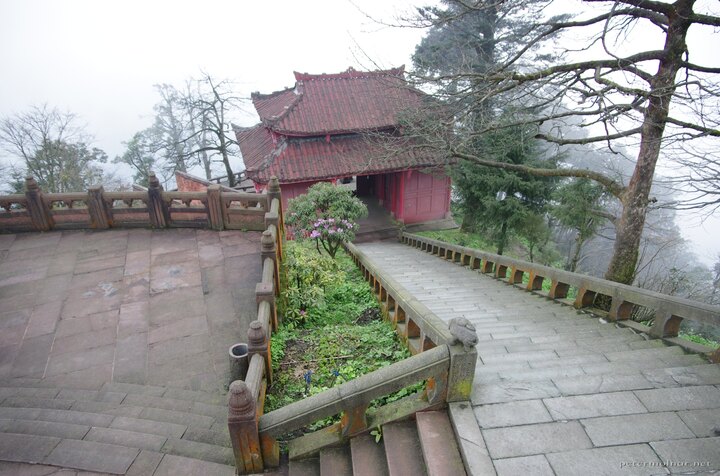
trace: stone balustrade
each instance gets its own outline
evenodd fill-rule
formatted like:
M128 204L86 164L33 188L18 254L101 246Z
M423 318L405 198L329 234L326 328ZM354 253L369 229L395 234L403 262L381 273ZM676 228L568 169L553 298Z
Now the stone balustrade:
M274 221L277 229L279 218L279 202L272 211L272 193L260 194L230 191L219 185L209 185L207 190L194 192L178 192L164 191L155 175L150 173L150 182L147 191L106 192L102 186L90 188L87 192L61 193L43 193L33 177L27 177L25 194L0 195L0 231L11 232L77 229L103 229L123 227L177 228L181 227L208 228L216 230L235 229L262 231L266 229L266 214L271 213L269 220Z
M339 423L289 441L289 458L297 459L317 453L320 449L340 443L371 428L408 417L419 411L445 407L449 402L468 401L471 390L478 353L457 343L445 323L391 278L382 275L354 245L348 243L346 248L372 286L381 305L384 317L390 321L414 355L406 359L263 415L265 389L272 376L268 343L262 331L270 328L275 301L266 301L260 296L275 296L269 284L276 279L277 268L270 258L264 258L263 281L257 287L259 303L258 320L252 324L248 336L251 361L245 381L234 381L230 388L228 422L239 474L248 474L279 466L279 449L278 438L324 418L340 415ZM377 408L370 409L370 402L420 382L424 383L422 391ZM284 234L273 234L270 229L274 223L273 207L266 216L270 225L263 235L263 253L281 242L270 239ZM277 226L283 226L281 217ZM282 218L282 209L277 212Z
M511 284L524 287L527 291L542 292L544 282L550 284L546 296L555 300L566 301L571 287L576 290L575 298L568 302L578 309L591 307L598 296L604 296L611 302L607 318L648 333L652 337L665 339L696 352L707 353L712 361L720 363L720 349L714 349L677 338L682 320L686 319L709 326L720 327L720 307L622 284L603 279L562 270L448 243L409 233L402 233L400 239L403 243L486 274L490 274ZM640 305L656 314L651 328L629 320L634 309Z

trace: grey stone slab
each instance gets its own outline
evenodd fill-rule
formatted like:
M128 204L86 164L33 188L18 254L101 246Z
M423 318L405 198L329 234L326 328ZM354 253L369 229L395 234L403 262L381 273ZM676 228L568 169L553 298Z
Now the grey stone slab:
M117 332L119 337L123 337L138 333L147 333L150 323L150 306L147 300L133 302L122 304L120 308Z
M693 432L698 437L709 437L718 436L715 432L715 430L720 428L720 412L716 409L706 409L702 410L691 410L678 412L678 414L683 421Z
M58 444L61 440L55 437L6 433L0 433L0 460L20 462L36 463L42 462L45 458Z
M644 376L656 387L669 387L695 385L713 385L720 384L720 365L714 364L704 364L695 366L671 368L666 368L643 371Z
M692 432L675 413L665 412L605 417L582 420L585 430L595 446L606 446L638 443L694 437Z
M58 321L55 336L60 337L100 330L104 328L117 328L119 310L111 310L104 312L98 313L83 317L68 318L64 318Z
M559 359L555 351L547 350L545 351L523 352L499 354L501 353L487 355L482 359L485 364L501 363L521 361L527 362L532 361L539 361L551 359Z
M579 422L559 422L557 423L546 423L504 428L500 428L483 430L483 435L492 459L534 455L537 454L591 448L592 444Z
M547 380L551 379L573 377L586 375L582 367L576 366L568 366L564 367L553 367L541 369L532 369L525 371L514 371L510 370L504 371L500 371L499 374L501 379L514 382L532 382L538 380Z
M69 372L46 376L47 382L57 386L64 386L92 390L100 389L103 383L112 379L113 365L111 361L108 363L76 370Z
M61 389L57 395L57 398L74 400L113 403L117 404L121 403L127 394L122 392L111 392L94 390L76 389Z
M592 354L578 355L570 357L562 357L553 359L549 359L541 361L530 361L530 367L540 369L565 366L575 366L593 363L603 362L607 362L607 360L602 354L596 353L598 354Z
M195 402L213 405L226 406L227 402L227 397L226 393L218 394L175 388L167 389L166 396L181 400L189 400Z
M467 402L457 402L448 404L448 413L453 425L457 442L467 470L472 475L477 475L492 474L494 470L492 461L490 457L481 432L473 413L472 408Z
M176 476L180 474L187 476L203 476L207 475L222 476L235 476L235 467L226 465L173 455L165 455L156 470L153 476Z
M90 430L89 426L66 423L41 421L23 420L8 420L0 419L0 432L9 433L15 433L56 437L61 438L82 439L85 434Z
M88 413L70 410L39 409L38 413L36 414L35 418L39 420L60 422L91 426L107 427L113 419L114 416L95 413Z
M581 376L570 378L558 378L553 380L555 385L563 395L576 395L602 393L653 388L653 386L645 377L638 373L625 375L593 375Z
M116 474L125 474L139 452L138 449L89 441L71 440L62 440L49 455L45 458L44 463L55 465L61 467Z
M122 416L138 418L143 409L143 407L104 402L88 401L77 401L72 405L71 410L82 412L99 413L116 416Z
M221 464L230 465L234 464L234 454L231 448L182 439L172 438L168 438L162 450L165 453L188 457L205 461L210 461Z
M165 340L151 344L149 350L149 360L155 364L163 365L177 360L185 356L208 352L212 346L210 336L205 333L196 335L186 336Z
M551 422L553 419L546 409L541 400L526 400L522 401L477 406L473 408L475 416L481 428L489 428L510 426L546 422Z
M114 366L113 377L116 382L120 382L140 384L145 383L147 378L148 353L147 344L147 333L137 333L118 338L116 345L115 364Z
M548 454L546 456L557 476L594 475L601 476L632 475L651 475L666 474L662 462L647 444L639 445L617 446Z
M45 371L50 353L54 336L50 334L24 339L14 360L11 375L17 377L42 377Z
M62 300L57 300L36 306L33 310L26 329L25 338L36 337L36 336L49 334L54 332L60 313L62 306Z
M148 343L151 344L165 340L201 334L208 332L207 322L205 316L203 315L181 319L166 325L151 329L148 333Z
M125 404L147 407L161 408L168 410L183 411L187 412L192 407L192 402L186 400L182 400L171 398L137 394L128 394L124 401Z
M3 406L8 407L42 408L67 410L73 405L73 400L51 399L36 397L26 397L8 397L3 400Z
M711 472L720 470L720 437L709 438L653 442L652 441L651 446L662 460L669 463L667 466L671 473L704 472Z
M519 457L515 458L495 459L494 464L498 476L513 476L522 475L545 476L556 476L544 455L534 455L536 456Z
M477 405L543 398L559 396L560 392L551 380L541 380L532 382L509 382L486 385L479 385L475 382L471 395L471 399L473 406Z
M131 394L139 394L161 396L165 393L167 389L163 387L150 385L142 385L129 383L113 382L106 382L101 389L105 391L120 392Z
M214 421L212 417L203 416L184 412L168 410L157 408L145 408L141 414L141 417L155 421L182 424L201 428L210 428Z
M639 398L649 411L670 411L712 408L720 408L720 389L712 386L699 386L697 387L667 388L648 390L641 390L635 391L635 395Z
M553 419L560 420L576 419L629 414L646 413L646 409L631 391L614 393L560 397L545 399L543 401Z
M115 353L115 343L91 349L64 353L50 356L45 376L49 376L63 374L98 366L104 364L112 364Z
M163 446L167 440L166 436L131 431L112 428L92 428L87 434L84 439L88 441L93 441L135 448L155 451L159 451Z
M142 450L128 470L125 476L145 476L154 474L154 473L164 456L162 453L144 450Z
M56 397L61 398L65 398L59 395L59 390L55 388L33 387L0 387L0 399L8 397L34 397L52 399Z
M187 425L138 418L118 416L114 418L109 426L111 428L131 431L179 438L183 436L187 428Z
M109 345L114 343L116 338L116 330L112 328L105 328L100 330L63 337L56 337L52 349L52 354L55 355L68 352L74 352L92 349L98 347Z

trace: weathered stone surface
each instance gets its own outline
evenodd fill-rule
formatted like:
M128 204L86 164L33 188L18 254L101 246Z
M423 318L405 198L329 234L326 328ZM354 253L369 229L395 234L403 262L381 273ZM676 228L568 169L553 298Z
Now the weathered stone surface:
M720 366L713 364L705 364L696 366L658 369L643 371L645 378L657 387L669 387L693 385L713 385L720 384Z
M531 383L518 383L514 382L485 385L479 385L475 382L471 398L473 406L485 404L497 403L522 400L527 400L559 396L560 392L551 380L545 380L543 381L535 381Z
M153 475L164 456L162 453L144 450L139 453L126 473L126 476L142 476Z
M644 377L640 373L625 375L593 375L554 379L553 382L563 395L576 395L602 393L630 390L645 389L653 388L653 385Z
M558 420L564 420L628 414L643 413L647 412L645 408L632 392L620 392L618 393L608 393L602 394L552 398L543 400L553 419Z
M716 409L706 409L702 410L691 410L678 412L678 414L683 421L693 432L698 437L709 437L718 436L715 432L716 429L720 428L720 412Z
M187 425L159 421L155 421L128 417L118 416L113 419L110 428L119 429L143 433L180 438L184 433L187 428Z
M42 421L22 420L0 420L0 432L9 433L15 433L32 435L49 436L61 438L82 439L91 428L88 426L66 423Z
M591 448L592 444L585 432L578 422L571 422L563 423L559 422L528 425L513 427L482 430L489 451L493 459L532 455L546 453Z
M595 446L604 446L628 444L694 437L692 432L675 413L668 412L666 413L654 413L595 418L581 421L586 431Z
M58 438L46 436L28 435L8 433L0 433L0 460L22 462L35 463L42 462L45 458L58 444L61 440Z
M713 408L720 408L720 389L712 386L697 386L699 387L667 388L648 390L639 390L634 393L650 411L665 411Z
M546 456L557 476L571 476L585 474L614 476L620 474L645 475L652 475L665 474L660 460L647 444L640 445L618 446L606 448L600 448L548 454Z
M720 437L714 437L710 438L693 439L670 441L654 442L650 445L664 462L669 462L668 467L672 473L682 473L704 471L711 472L720 470Z
M475 416L481 428L490 428L528 424L546 422L551 422L553 419L546 409L541 400L526 400L522 401L477 406L473 408Z
M494 461L495 467L498 476L534 475L535 476L556 476L549 464L545 456L541 455L532 456L512 458L498 459Z
M164 455L153 476L175 476L180 474L201 475L235 476L235 466L224 465L180 456L170 455Z
M45 459L45 463L67 468L71 468L90 471L119 474L125 474L139 452L137 449L120 446L88 441L70 440L62 440Z
M159 451L168 439L164 436L130 431L111 428L93 428L86 434L84 439L88 441L92 441L148 450Z
M449 404L448 409L448 413L452 422L456 437L467 471L470 475L491 474L494 470L492 461L490 457L481 432L473 413L472 407L466 402L457 402Z

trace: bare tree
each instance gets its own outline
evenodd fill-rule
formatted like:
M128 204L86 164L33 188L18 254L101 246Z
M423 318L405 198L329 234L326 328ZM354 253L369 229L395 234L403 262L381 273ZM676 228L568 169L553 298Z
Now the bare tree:
M452 128L463 113L478 109L476 104L502 97L502 107L513 112L510 119L506 114L501 121L488 114L481 125L467 132L463 140L447 140L447 134L435 134L425 144L442 147L448 157L464 159L482 165L544 176L589 178L603 185L621 203L621 212L616 224L614 252L605 276L609 279L628 284L634 281L645 217L651 201L650 192L657 163L662 153L681 150L688 140L720 138L718 110L720 94L717 78L720 68L693 62L686 41L690 29L712 33L712 27L720 27L720 17L699 10L696 0L676 0L671 3L648 0L584 0L590 13L574 20L551 18L528 29L521 48L510 52L487 71L462 71L447 75L418 75L417 79L431 89L441 92L459 108L454 113ZM519 164L500 163L479 155L467 145L473 137L522 124L535 124L538 128L536 138L558 146L576 144L603 144L612 151L615 145L626 145L638 151L634 172L625 185L607 174L591 170L571 168L546 169ZM545 61L528 61L548 38L559 38L567 46ZM460 15L482 9L495 8L499 2L491 0L452 0ZM628 48L628 40L641 31L645 38L661 38L662 44L653 49ZM566 135L567 129L556 125L578 118L589 133L581 137ZM455 90L439 87L449 82L456 84ZM554 123L554 127L540 127L544 123ZM447 124L437 130L447 131Z
M20 183L17 179L23 175L32 175L44 190L51 192L68 192L85 190L88 186L102 182L106 175L99 164L107 162L107 156L104 151L91 147L87 143L89 139L82 126L78 125L77 115L44 105L30 108L28 111L4 118L0 122L0 145L14 158L21 162L12 164L13 188L17 189Z

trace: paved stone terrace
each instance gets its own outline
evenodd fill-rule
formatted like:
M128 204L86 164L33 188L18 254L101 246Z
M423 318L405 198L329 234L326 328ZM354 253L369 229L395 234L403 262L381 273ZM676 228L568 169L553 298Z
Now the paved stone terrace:
M486 447L474 454L475 467L498 471L498 475L659 474L690 472L708 474L720 470L720 437L716 432L720 424L720 368L699 356L685 354L681 348L649 340L627 328L621 328L565 306L404 245L384 242L358 245L381 268L444 320L463 315L474 323L479 334L478 359L472 396L473 412L482 434L478 448Z
M250 322L256 318L255 284L261 280L260 233L178 229L156 231L136 229L101 231L71 231L0 236L0 475L93 474L234 474L233 458L227 433L226 385L229 377L228 347L244 339Z

